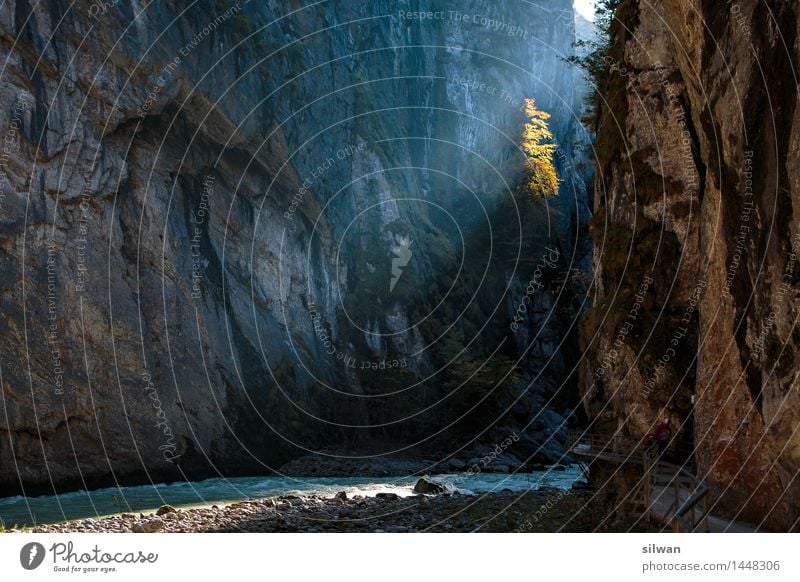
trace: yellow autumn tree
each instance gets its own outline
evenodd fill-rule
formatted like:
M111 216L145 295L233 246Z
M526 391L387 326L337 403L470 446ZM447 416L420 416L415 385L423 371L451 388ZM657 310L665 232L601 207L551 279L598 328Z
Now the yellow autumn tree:
M526 189L532 196L541 197L555 196L558 192L559 182L556 170L553 161L554 154L557 146L552 142L553 136L546 121L551 118L550 114L537 108L534 99L528 97L525 101L525 113L528 120L524 127L522 139L522 148L526 158Z

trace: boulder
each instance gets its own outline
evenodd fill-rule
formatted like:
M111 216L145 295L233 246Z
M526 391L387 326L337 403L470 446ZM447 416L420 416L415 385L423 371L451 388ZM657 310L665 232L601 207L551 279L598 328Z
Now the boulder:
M174 513L178 511L175 507L167 504L165 504L158 508L156 512L157 517L158 516L162 516L170 513Z
M543 439L539 439L538 435L529 435L525 434L514 446L514 454L521 459L526 459L530 464L537 463L551 465L559 462L562 456L562 452L556 443Z
M424 478L420 478L414 486L414 492L425 494L433 494L433 495L445 493L447 490L446 486Z

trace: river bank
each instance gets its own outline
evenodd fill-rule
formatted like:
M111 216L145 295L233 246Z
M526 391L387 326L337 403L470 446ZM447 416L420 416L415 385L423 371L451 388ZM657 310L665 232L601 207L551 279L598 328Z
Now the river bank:
M343 490L349 498L358 495L371 498L379 493L394 493L402 497L414 495L414 485L422 474L446 486L448 491L469 495L501 492L507 490L518 493L534 490L551 488L567 490L584 477L577 465L529 472L501 473L463 471L458 473L397 473L391 476L364 476L368 473L336 477L272 475L263 476L214 478L201 481L184 481L67 492L45 496L19 496L0 499L0 528L11 528L16 525L30 527L111 515L148 513L166 504L178 507L207 507L228 505L240 501L288 496L330 498Z
M99 519L86 519L39 526L25 530L38 533L110 533L273 532L474 532L590 532L597 527L597 513L590 496L583 490L540 489L535 491L517 492L504 491L479 495L453 494L400 496L393 493L380 493L373 497L357 495L350 498L342 492L333 497L287 495L278 497L238 502L226 505L180 509L166 505L149 514L124 513Z

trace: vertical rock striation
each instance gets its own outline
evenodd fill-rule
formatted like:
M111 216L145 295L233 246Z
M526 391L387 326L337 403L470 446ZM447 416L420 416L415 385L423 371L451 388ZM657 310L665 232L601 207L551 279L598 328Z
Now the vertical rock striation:
M583 339L587 356L581 367L583 400L591 418L604 426L641 437L665 414L679 427L679 444L695 449L699 473L705 475L718 501L716 510L777 529L796 528L800 510L800 400L797 320L800 237L795 211L800 203L800 161L797 77L799 13L795 2L711 2L670 0L662 3L623 1L612 29L611 71L599 89L608 104L600 108L598 123L598 163L593 228L596 273L595 306L583 324Z

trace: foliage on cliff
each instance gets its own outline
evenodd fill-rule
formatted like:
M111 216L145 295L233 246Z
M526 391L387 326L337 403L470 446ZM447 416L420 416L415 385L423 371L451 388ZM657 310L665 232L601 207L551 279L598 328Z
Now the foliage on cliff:
M590 92L588 106L582 122L597 135L595 149L598 160L597 166L601 176L609 162L624 146L624 127L627 114L627 79L631 73L625 65L624 53L626 41L630 35L630 28L622 22L635 22L637 5L630 0L601 0L596 3L595 25L597 34L590 40L580 40L575 43L576 55L565 59L582 69L594 90ZM600 125L607 124L607 128Z
M523 129L522 148L526 157L526 176L525 187L530 194L535 197L542 197L555 196L558 192L559 182L553 161L556 146L553 142L553 136L547 122L550 118L550 114L537 108L534 99L530 98L525 100L525 113L528 120Z

